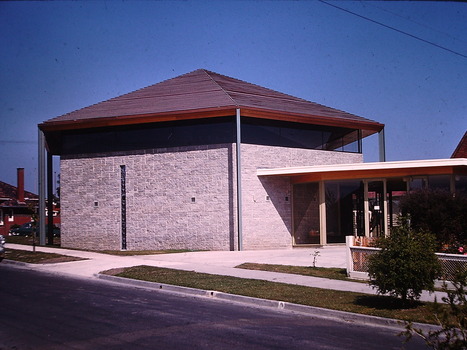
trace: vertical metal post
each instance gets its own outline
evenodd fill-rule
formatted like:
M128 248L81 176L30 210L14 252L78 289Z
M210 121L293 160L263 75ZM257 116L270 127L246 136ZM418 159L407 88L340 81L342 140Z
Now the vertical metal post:
M237 220L238 242L238 249L239 251L243 250L242 220L242 197L241 174L241 125L240 110L241 109L237 108L236 113L236 161L237 183Z
M363 151L362 142L363 137L362 136L362 130L358 129L357 131L358 145L358 152L360 155Z
M47 236L47 245L53 245L53 225L54 227L53 218L53 204L54 200L53 195L53 155L49 152L47 152Z
M386 160L385 140L385 135L384 128L378 133L379 141L379 161L381 162L385 162Z
M46 234L45 225L45 203L46 191L45 170L46 166L45 161L45 138L43 133L39 128L38 133L38 179L39 201L38 209L39 211L38 216L39 220L38 224L39 240L39 245L45 245L46 241L45 232Z
M319 181L319 207L320 229L320 244L322 245L326 245L327 243L327 236L326 215L326 203L325 186L324 181Z
M364 225L365 235L366 237L370 237L370 214L369 209L368 190L368 180L364 180Z

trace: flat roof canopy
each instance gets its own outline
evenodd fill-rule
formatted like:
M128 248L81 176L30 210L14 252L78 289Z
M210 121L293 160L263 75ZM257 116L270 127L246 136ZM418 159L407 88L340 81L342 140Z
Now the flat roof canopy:
M467 175L467 158L455 158L453 159L442 159L426 160L406 161L384 162L359 163L328 165L281 168L267 169L257 169L257 176L284 176L291 177L291 183L297 183L312 182L316 181L373 178L401 177L423 175L462 174Z

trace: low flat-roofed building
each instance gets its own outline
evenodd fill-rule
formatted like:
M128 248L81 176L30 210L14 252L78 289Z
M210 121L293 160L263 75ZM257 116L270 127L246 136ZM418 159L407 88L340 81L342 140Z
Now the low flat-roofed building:
M290 182L292 189L293 244L297 246L311 244L319 244L342 243L348 235L375 237L388 234L392 226L397 224L400 198L410 191L426 188L445 190L454 193L467 193L467 158L462 158L427 160L328 165L297 167L258 169L256 174L261 178L283 178Z

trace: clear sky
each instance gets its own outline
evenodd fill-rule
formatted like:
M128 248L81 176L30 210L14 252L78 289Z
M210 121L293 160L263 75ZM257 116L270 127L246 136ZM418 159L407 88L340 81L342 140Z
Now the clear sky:
M203 68L316 102L386 124L387 160L408 160L438 158L449 158L467 128L467 2L377 1L311 1L88 1L0 2L0 180L16 186L16 167L25 167L26 189L37 193L37 124L54 117L197 69ZM365 161L378 161L377 137L373 136L363 143Z

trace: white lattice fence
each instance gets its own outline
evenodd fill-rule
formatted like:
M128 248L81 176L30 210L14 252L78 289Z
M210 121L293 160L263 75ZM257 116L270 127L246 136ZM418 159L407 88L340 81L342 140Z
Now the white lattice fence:
M368 256L374 254L380 250L380 248L359 246L354 245L354 236L347 236L347 273L350 278L368 279ZM451 281L456 271L461 270L465 271L467 268L467 255L453 254L448 254L436 253L440 261L442 269L442 275L441 280Z

